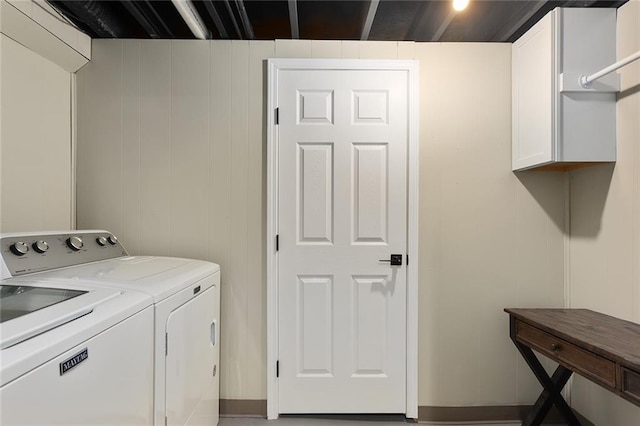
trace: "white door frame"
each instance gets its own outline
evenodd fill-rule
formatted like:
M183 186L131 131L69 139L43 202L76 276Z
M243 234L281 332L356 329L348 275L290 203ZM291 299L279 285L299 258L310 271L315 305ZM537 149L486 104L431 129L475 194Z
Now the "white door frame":
M418 62L410 60L342 60L312 59L268 59L267 130L267 234L266 238L267 264L267 419L277 419L279 415L279 400L276 364L278 357L278 254L276 250L276 236L278 232L278 127L275 122L275 110L278 106L278 75L281 70L323 69L328 70L403 70L407 72L409 85L408 90L408 117L409 121L408 136L408 218L407 253L413 261L407 266L406 316L407 331L406 342L406 416L410 418L418 418L418 172Z

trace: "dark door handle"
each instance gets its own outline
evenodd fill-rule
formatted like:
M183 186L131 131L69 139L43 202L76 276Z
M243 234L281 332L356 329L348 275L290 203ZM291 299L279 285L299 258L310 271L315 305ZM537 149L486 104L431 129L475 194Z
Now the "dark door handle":
M378 261L381 262L389 262L391 266L401 266L402 264L402 255L400 254L391 254L389 259L382 259Z

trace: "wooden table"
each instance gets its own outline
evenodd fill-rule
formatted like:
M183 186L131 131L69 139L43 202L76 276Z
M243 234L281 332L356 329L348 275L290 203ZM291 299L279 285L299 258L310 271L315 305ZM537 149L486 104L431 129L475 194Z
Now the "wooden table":
M560 392L573 372L577 373L640 407L640 325L586 309L504 309L510 316L510 337L544 389L522 426L540 425L551 407L555 405L569 425L581 425ZM548 375L531 349L533 349L560 364L552 376Z

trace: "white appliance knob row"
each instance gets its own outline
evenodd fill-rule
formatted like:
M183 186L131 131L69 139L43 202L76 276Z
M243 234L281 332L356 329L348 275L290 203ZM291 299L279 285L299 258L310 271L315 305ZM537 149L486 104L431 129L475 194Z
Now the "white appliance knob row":
M42 240L37 240L30 245L24 242L20 241L14 243L9 247L11 252L17 256L23 256L29 252L31 247L37 253L42 254L48 251L50 247L46 241ZM83 249L84 243L81 237L77 236L71 236L65 240L67 246L74 251L79 251ZM108 237L100 236L96 238L96 243L103 247L109 244L113 246L117 245L118 241L117 237L113 235L109 235Z
M71 236L73 237L69 237L66 241L67 246L74 251L78 251L82 249L84 244L81 238L76 236Z

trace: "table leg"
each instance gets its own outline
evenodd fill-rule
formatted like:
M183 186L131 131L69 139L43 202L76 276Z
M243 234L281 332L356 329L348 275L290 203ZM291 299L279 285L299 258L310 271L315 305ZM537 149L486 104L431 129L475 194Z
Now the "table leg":
M560 365L555 371L551 378L533 352L532 349L518 342L515 338L515 322L512 317L511 328L511 336L512 340L522 356L544 389L527 417L522 424L524 426L536 426L541 425L544 419L553 405L556 405L560 413L567 422L569 426L580 426L581 424L573 412L560 393L562 389L570 377L573 372Z

